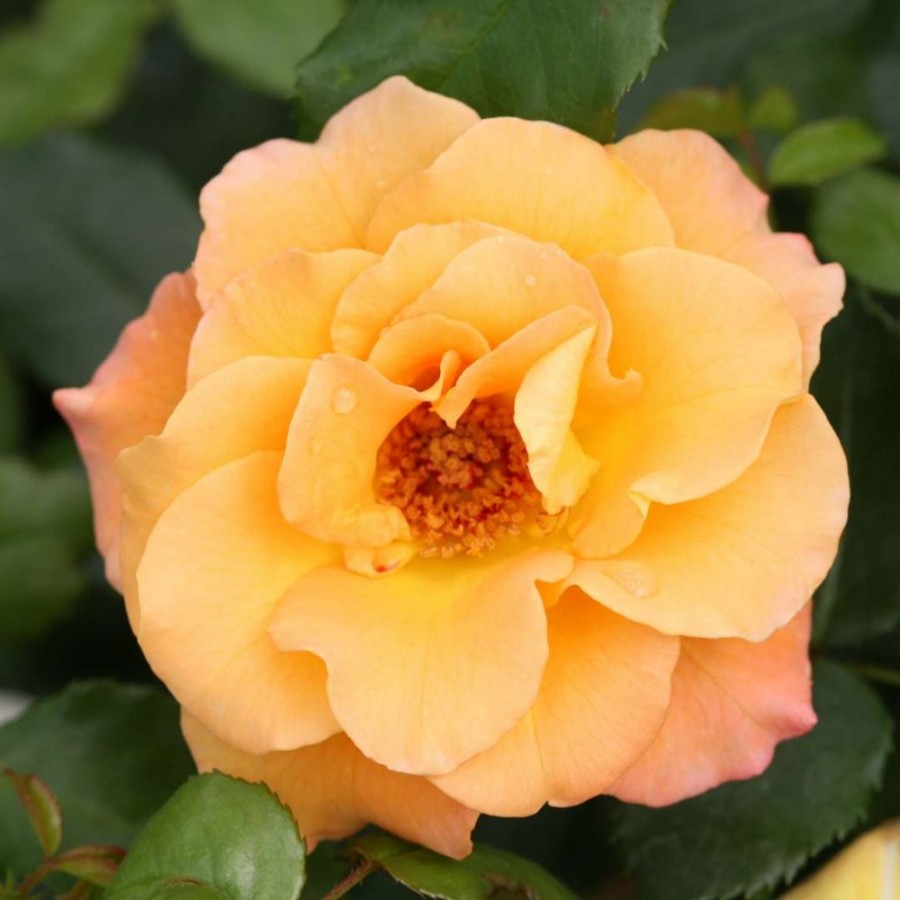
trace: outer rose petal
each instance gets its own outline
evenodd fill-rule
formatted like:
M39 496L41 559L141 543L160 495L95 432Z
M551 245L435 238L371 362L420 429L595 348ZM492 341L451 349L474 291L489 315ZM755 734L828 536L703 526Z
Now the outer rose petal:
M732 485L701 499L673 506L653 505L639 538L623 553L611 559L578 562L571 580L600 602L628 618L667 633L710 638L740 637L752 641L762 641L796 615L826 574L832 562L846 518L848 495L846 464L838 439L815 401L809 396L780 408L773 421L770 434L757 461Z
M642 515L627 516L622 508L627 494L636 509L643 511L647 500L677 503L704 495L733 481L758 455L777 405L801 393L799 337L796 326L778 295L762 280L735 265L685 250L649 249L618 258L606 256L590 260L615 327L609 362L614 372L636 369L644 381L639 401L617 413L605 410L597 425L577 433L588 453L601 461L603 471L572 518L577 551L586 556L607 556L624 548L635 538Z
M338 568L324 568L301 579L287 594L270 628L277 645L286 650L309 650L323 657L328 667L328 692L331 705L343 728L366 756L396 771L418 774L443 774L492 744L526 712L536 696L547 655L546 618L536 581L559 582L572 570L569 555L550 551L524 552L519 546L478 560L413 560L405 568L381 578L364 577Z
M822 327L839 311L844 288L843 270L837 264L819 265L805 236L793 234L772 234L766 221L767 197L750 182L730 155L716 141L700 131L680 130L665 132L646 130L626 138L611 149L654 191L671 221L677 246L711 254L742 265L764 278L781 294L800 327L804 351L804 372L806 384L819 359L819 341Z
M302 536L281 519L275 487L280 453L262 450L219 468L180 494L161 516L149 539L137 574L142 605L139 641L152 667L182 704L222 739L249 752L290 749L322 740L340 730L329 709L325 693L325 667L320 659L308 653L279 652L267 632L271 616L285 590L310 569L337 561L336 550Z
M574 805L602 792L650 745L665 718L670 696L670 678L678 656L679 641L617 616L575 589L569 591L548 612L550 655L539 694L530 712L492 747L451 773L432 780L444 791L464 803L488 814L514 816L529 815L546 802L560 806Z
M279 252L292 247L314 252L362 246L366 227L378 202L408 175L427 166L459 135L478 121L477 113L457 101L419 89L404 78L394 77L351 102L327 123L318 142L313 146L279 138L237 155L201 193L201 210L206 227L202 235L195 265L201 302L207 306L216 292L236 275Z
M360 250L343 250L312 255L298 250L287 250L238 276L223 289L201 321L191 347L189 366L189 382L193 384L212 371L245 356L262 355L312 359L331 350L330 328L336 304L346 286L378 257Z
M806 733L817 721L812 707L808 647L811 615L808 604L791 623L758 645L737 639L702 640L685 638L672 683L672 701L666 721L649 750L608 791L623 800L654 806L663 806L700 793L723 782L753 777L768 768L777 742Z
M136 570L150 533L159 517L178 494L214 469L258 450L283 450L291 418L304 385L309 366L307 361L257 357L248 357L215 372L189 391L174 410L161 434L148 437L119 454L117 465L122 484L123 529L121 550L123 594L132 628L138 632L140 615Z
M147 312L127 326L109 357L98 369L87 388L57 390L53 396L54 403L71 428L88 470L94 515L95 536L98 548L105 561L107 578L115 587L120 584L119 549L119 529L121 517L121 489L114 462L119 452L147 435L158 433L184 392L188 349L201 312L194 295L194 281L191 275L172 274L162 281L152 296Z
M480 222L456 222L444 225L416 225L398 235L380 261L364 272L346 289L337 307L331 328L334 350L341 354L366 358L384 330L404 307L415 301L422 292L434 284L446 267L460 252L479 241L502 233L501 229Z
M345 735L337 735L322 743L292 751L253 756L237 750L218 740L186 712L182 718L182 729L199 769L203 771L220 770L249 781L264 781L292 811L311 852L320 840L345 838L370 822L453 858L464 858L472 849L470 834L479 814L454 802L423 778L395 773L366 759Z
M620 253L648 246L672 246L672 229L654 194L604 147L573 131L550 123L508 118L484 120L465 132L427 170L412 175L381 202L370 223L365 246L382 253L399 232L419 222L441 223L472 219L493 223L543 242L557 243L576 259L602 251Z

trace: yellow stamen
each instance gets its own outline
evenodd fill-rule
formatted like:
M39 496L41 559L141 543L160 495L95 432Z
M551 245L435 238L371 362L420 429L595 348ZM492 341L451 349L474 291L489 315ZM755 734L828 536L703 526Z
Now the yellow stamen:
M379 501L399 507L408 521L414 540L422 546L421 555L447 558L462 554L476 557L493 548L502 539L551 518L542 510L540 493L531 481L527 466L527 453L508 406L493 400L475 400L452 429L425 405L418 407L394 428L379 450L375 489Z

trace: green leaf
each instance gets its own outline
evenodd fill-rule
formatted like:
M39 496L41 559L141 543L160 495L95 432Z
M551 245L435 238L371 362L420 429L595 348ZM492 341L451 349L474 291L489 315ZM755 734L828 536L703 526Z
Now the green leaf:
M849 174L824 186L817 192L812 213L812 233L815 241L824 255L843 264L849 273L868 286L889 293L900 294L900 196L900 178L875 169L864 169Z
M814 668L814 702L820 723L807 735L780 745L767 772L749 781L726 784L700 796L663 809L623 805L616 835L639 882L642 900L723 900L777 885L781 880L791 880L806 860L857 825L865 815L875 789L880 783L891 744L892 722L874 692L836 664L822 660Z
M748 114L748 124L752 130L765 130L777 133L785 133L795 127L798 117L798 112L796 104L790 93L782 87L775 85L770 85L763 90L753 103Z
M394 74L403 74L423 87L470 103L482 116L508 115L554 121L600 140L612 139L616 106L627 89L645 73L662 44L662 26L669 0L406 0L357 0L341 23L300 66L296 92L298 117L303 138L314 137L327 119L354 97Z
M151 820L134 844L106 896L106 900L154 900L165 897L223 897L232 900L293 900L299 896L305 880L305 845L288 810L262 785L248 783L217 773L191 778ZM196 887L207 893L191 893Z
M83 474L73 469L38 470L23 460L12 457L0 457L0 585L0 640L21 640L34 637L67 615L74 599L85 586L85 576L78 564L79 557L92 543L90 499Z
M711 88L691 88L675 92L657 101L648 112L641 127L667 130L685 128L698 129L720 138L735 137L747 129L739 90L733 87L722 90Z
M298 61L310 53L339 20L344 10L344 0L254 0L253 4L242 0L173 0L178 22L187 38L199 53L253 86L281 97L288 96L293 85Z
M846 118L837 118L807 124L795 130L782 141L771 155L767 166L769 181L773 186L818 185L845 172L882 158L887 150L886 140L862 121Z
M654 65L648 78L629 95L624 106L622 119L630 123L639 120L644 110L657 98L674 90L700 85L722 86L740 81L748 63L760 52L778 48L792 36L802 34L807 39L820 39L840 35L859 22L868 9L868 0L729 0L676 0L666 25L667 50ZM794 93L794 85L779 78L773 82L782 84Z
M52 386L85 382L111 348L124 325L146 307L151 291L164 274L190 264L200 227L196 211L170 173L155 161L111 148L82 136L60 135L25 148L0 153L0 228L5 236L0 245L0 332L4 348Z
M126 847L147 820L194 769L179 730L177 704L153 688L101 682L85 682L71 686L58 695L35 703L22 716L0 729L0 764L21 772L35 772L56 794L65 819L64 850L90 842ZM22 878L40 861L25 817L19 810L14 790L5 791L0 779L0 846L4 851L3 862Z
M123 91L133 66L142 32L155 16L155 4L146 0L45 0L35 21L7 31L0 43L0 144L23 142L53 128L95 121L111 109Z
M125 854L121 848L109 846L85 845L71 850L57 856L52 862L53 871L66 873L89 883L103 887L111 883Z
M497 896L526 898L530 900L575 900L575 896L538 865L508 852L478 845L465 860L455 861L382 832L364 834L352 842L350 849L368 862L377 865L399 882L422 895L440 900L484 900Z
M45 856L50 856L56 852L62 839L62 822L61 813L57 800L47 785L33 774L19 774L8 768L3 771L12 784Z
M22 441L24 429L25 411L25 405L21 386L13 369L4 354L0 353L0 453L4 453L18 449Z
M815 641L832 645L853 645L888 632L900 623L900 522L896 513L900 505L900 481L896 476L900 447L900 325L873 300L851 293L840 316L824 330L822 361L813 378L812 389L840 438L848 456L851 490L849 519L836 561L815 602Z

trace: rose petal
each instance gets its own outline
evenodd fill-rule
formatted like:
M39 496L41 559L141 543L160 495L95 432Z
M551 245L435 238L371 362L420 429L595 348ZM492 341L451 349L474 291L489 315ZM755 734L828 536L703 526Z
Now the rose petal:
M206 227L202 235L195 265L201 301L206 308L216 293L237 274L286 249L295 248L315 252L362 246L366 227L378 202L408 175L429 165L453 140L479 120L475 112L457 101L418 88L403 77L393 77L351 102L327 123L318 142L314 146L279 138L237 155L201 193L201 210Z
M423 290L418 298L397 311L395 321L414 319L425 314L437 313L473 325L493 348L545 315L565 307L580 307L590 312L604 335L608 349L610 330L609 316L602 302L591 272L572 260L559 248L518 236L501 235L485 238L460 251L448 264L432 285Z
M258 450L283 450L289 425L305 382L309 366L307 361L257 357L248 357L215 372L190 390L175 409L160 436L149 436L119 455L117 466L122 483L123 528L121 553L122 569L122 588L132 628L137 631L139 626L140 606L135 573L151 530L162 513L179 493L216 468Z
M97 371L87 388L57 390L53 396L54 403L72 430L88 471L94 514L95 536L98 548L105 561L107 578L115 587L120 585L119 548L119 529L121 517L121 487L114 463L121 450L162 429L170 413L184 393L188 350L200 313L194 294L194 281L191 275L172 274L162 281L152 296L147 312L127 326L110 355Z
M427 314L414 319L404 320L385 328L369 354L368 363L388 378L398 383L411 385L439 369L442 361L448 352L456 354L459 369L486 354L491 350L483 336L471 325L451 319L439 314Z
M322 743L296 750L253 756L235 749L217 739L189 714L183 714L181 728L201 772L219 770L251 782L262 781L290 808L311 853L320 840L341 840L371 822L402 837L454 858L464 858L472 849L470 835L478 814L454 802L423 778L395 773L366 759L345 735L339 734Z
M385 328L395 319L396 315L436 281L449 263L461 252L478 241L502 233L499 228L476 222L462 222L443 225L416 225L398 235L380 261L364 272L346 289L335 311L331 332L334 349L341 354L365 358L370 352Z
M213 371L245 356L261 355L312 359L331 350L330 327L336 305L345 287L378 257L360 250L341 250L328 253L310 254L297 250L287 250L246 271L225 286L201 321L191 347L189 366L189 383L193 384Z
M329 709L325 689L326 671L321 659L308 653L288 653L278 650L267 632L271 616L285 590L309 570L338 560L337 550L304 537L281 519L275 484L281 455L275 451L259 451L215 470L181 493L160 517L149 538L138 572L141 608L139 641L152 667L183 706L220 738L248 752L291 749L323 740L340 730Z
M595 329L585 329L561 344L533 365L525 375L515 397L514 420L528 453L528 466L531 479L543 496L543 504L547 512L554 514L575 505L585 492L599 465L597 461L587 456L571 429L579 394L582 372L595 336Z
M351 358L333 355L314 361L291 425L283 464L279 478L279 494L285 518L303 532L322 541L382 547L396 539L410 538L409 526L398 508L376 501L374 479L379 448L392 429L427 396L413 389L391 382L370 365Z
M550 654L538 697L529 713L495 745L449 774L433 779L437 786L466 805L494 815L520 816L534 813L545 802L560 806L574 805L604 791L650 745L663 722L669 702L671 674L678 657L679 641L617 616L575 589L569 591L548 612Z
M670 246L673 242L671 227L654 194L604 147L573 131L550 123L508 118L483 120L466 131L426 169L411 176L384 199L374 214L367 233L366 246L381 253L399 232L417 223L440 223L474 219L495 224L543 242L557 243L573 257L582 258L601 251L620 253L647 246Z
M740 637L752 641L764 640L776 629L784 626L803 606L824 577L833 560L846 517L848 494L846 464L841 446L824 415L812 398L808 397L780 408L759 458L735 483L702 499L672 506L653 505L639 539L625 552L609 560L579 560L571 580L603 604L634 621L641 622L666 633L712 638Z
M672 683L672 701L666 721L651 747L608 791L624 801L654 806L663 806L703 792L726 781L753 777L768 768L777 742L806 733L817 721L812 707L808 647L810 628L810 608L808 604L790 623L760 644L736 639L684 639Z
M396 771L418 774L443 774L492 744L526 712L536 696L547 653L546 620L536 581L556 582L566 577L572 566L567 554L545 551L526 553L516 547L478 559L419 560L388 576L373 579L337 568L324 568L303 578L289 591L270 629L277 645L284 649L313 651L327 661L329 698L339 722L366 756Z
M768 199L743 173L733 158L714 140L702 132L686 130L664 132L649 130L627 137L612 149L614 154L626 162L641 179L652 188L671 221L677 246L721 257L745 266L768 281L782 296L800 328L803 343L805 384L818 361L821 329L839 311L844 288L843 270L836 264L820 266L806 237L794 234L771 234L766 217Z
M619 411L605 411L596 425L577 432L587 453L601 461L605 473L591 489L571 522L578 550L585 556L606 555L626 547L637 533L620 531L623 521L638 525L641 516L623 513L626 494L639 513L648 499L672 504L702 496L733 481L758 455L777 406L801 393L799 337L795 323L774 291L761 279L732 264L683 250L651 249L616 258L607 256L590 260L615 327L610 363L614 373L634 368L644 379L640 401Z

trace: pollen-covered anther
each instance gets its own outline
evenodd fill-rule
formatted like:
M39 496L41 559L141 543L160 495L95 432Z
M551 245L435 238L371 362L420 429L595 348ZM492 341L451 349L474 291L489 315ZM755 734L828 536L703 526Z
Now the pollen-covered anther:
M547 532L557 519L543 511L541 494L531 480L527 465L527 452L507 404L492 400L475 400L452 429L425 405L419 406L395 427L379 449L374 492L380 501L394 505L403 512L423 556L453 557L461 554L479 556L495 547L503 538L538 529Z

